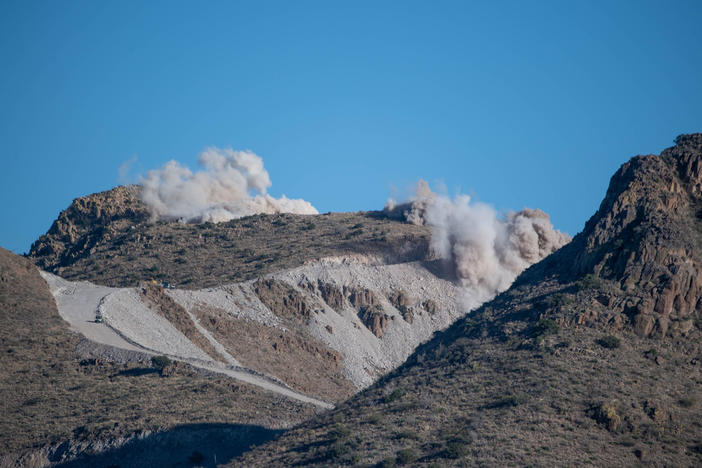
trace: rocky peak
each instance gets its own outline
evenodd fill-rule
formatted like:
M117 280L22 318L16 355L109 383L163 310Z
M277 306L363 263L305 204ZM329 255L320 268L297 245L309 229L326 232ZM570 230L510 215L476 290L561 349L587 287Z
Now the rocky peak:
M687 332L702 313L702 221L700 216L702 205L702 134L680 135L674 147L666 149L659 155L637 156L621 166L612 178L605 197L598 210L571 243L527 273L520 283L536 280L544 274L560 277L565 283L591 274L607 280L620 299L610 301L628 317L628 323L642 336L657 332L661 337L674 330Z
M116 233L131 225L147 221L149 217L149 211L139 197L139 186L119 186L110 190L75 199L68 208L62 211L47 233L34 242L28 255L43 269L51 265L64 264L73 260L77 256L87 254L97 241L111 239L111 232Z

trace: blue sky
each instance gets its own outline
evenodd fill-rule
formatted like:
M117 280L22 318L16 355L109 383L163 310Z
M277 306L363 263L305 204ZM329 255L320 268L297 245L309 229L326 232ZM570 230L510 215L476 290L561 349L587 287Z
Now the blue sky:
M465 192L502 210L530 207L547 210L556 227L575 235L597 208L613 172L632 155L661 152L678 134L702 130L702 1L519 2L286 2L142 2L4 1L0 5L0 197L0 246L23 253L74 198L118 185L118 166L136 155L133 176L175 159L194 168L198 154L209 145L247 149L261 155L274 183L269 194L308 199L322 212L380 209L394 189L404 190L419 178L444 183L450 193Z

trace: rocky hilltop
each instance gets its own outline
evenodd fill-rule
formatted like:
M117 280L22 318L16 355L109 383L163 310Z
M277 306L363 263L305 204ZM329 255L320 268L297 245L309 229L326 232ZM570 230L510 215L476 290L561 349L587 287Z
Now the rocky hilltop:
M186 288L201 288L250 279L286 268L299 267L307 261L324 257L358 255L374 256L391 263L428 259L429 228L391 219L381 212L329 213L321 215L265 214L245 217L227 222L191 224L175 222L151 222L148 208L141 201L137 186L123 187L79 198L61 213L48 232L33 243L28 256L40 268L71 280L88 280L99 284L116 287L134 286L143 280L153 279Z
M571 243L524 272L511 288L418 348L405 364L329 414L309 422L235 461L233 465L276 466L323 466L340 464L386 466L409 464L420 466L696 466L702 464L702 314L700 310L700 168L702 164L702 133L677 137L675 146L656 156L638 156L623 165L613 177L601 207Z
M134 225L145 222L149 217L149 211L139 198L139 186L120 186L111 190L75 199L69 207L60 213L58 217L52 224L48 232L32 244L29 255L39 267L47 270L64 265L68 265L96 252L97 247L101 244L110 242L119 237L121 233Z
M579 321L608 320L613 328L630 327L642 336L684 336L694 331L696 319L702 311L702 178L702 134L678 136L675 146L666 150L659 156L638 156L623 165L612 177L607 193L599 209L570 244L524 274L516 285L534 283L544 276L553 276L563 283L589 274L608 281L608 291L597 298L603 307L589 308L589 316L577 317ZM601 318L599 312L606 310L613 313Z

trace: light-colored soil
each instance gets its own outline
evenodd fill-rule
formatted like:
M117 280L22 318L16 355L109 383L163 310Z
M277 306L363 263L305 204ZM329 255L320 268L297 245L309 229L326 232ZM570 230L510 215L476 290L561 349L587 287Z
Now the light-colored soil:
M309 262L301 267L269 275L263 280L254 280L196 291L174 289L166 292L224 344L232 355L257 371L266 373L295 386L292 371L288 369L280 375L270 373L290 359L302 363L310 374L320 365L330 365L323 357L332 352L341 356L342 373L358 389L364 388L401 363L417 345L426 340L437 330L443 329L466 312L457 305L458 288L450 281L439 277L422 262L386 264L382 258L357 255L322 259ZM389 318L385 333L379 338L359 319L359 310L348 298L334 301L335 310L323 299L329 288L351 296L353 291L369 291ZM282 336L289 344L304 336L312 343L319 342L329 350L318 353L311 364L309 353L301 346L289 347L287 353L280 353L273 348L273 338ZM389 299L402 293L413 322L406 320L407 312L398 311ZM245 349L243 355L237 354L259 332L269 338L262 339L258 350ZM251 338L238 336L237 323L253 329L260 327L258 332L244 333ZM260 295L277 311L277 315L261 301ZM277 295L269 299L265 293L274 289ZM434 306L426 308L427 300Z
M75 457L117 447L122 443L133 440L148 454L165 453L162 438L148 435L158 433L172 434L179 445L166 460L171 465L189 466L187 457L197 450L204 455L203 465L212 466L215 454L219 463L226 462L235 452L218 450L207 441L226 443L240 441L245 447L275 435L276 430L296 425L324 409L228 377L222 373L205 372L178 361L167 376L162 376L149 365L150 356L143 352L96 344L84 338L75 330L87 321L74 321L75 327L64 321L57 310L55 298L34 265L25 259L0 248L0 351L0 466L36 467L68 462ZM128 456L83 463L78 466L130 466ZM120 340L113 332L95 326L84 329L106 341ZM90 321L100 298L85 298L90 307L81 309Z
M101 301L110 294L118 289L94 285L88 282L73 282L67 281L55 275L45 272L39 272L49 286L56 302L60 316L70 324L71 329L96 342L124 349L135 351L145 351L142 347L136 346L125 339L106 323L96 323L96 317Z
M50 284L62 317L87 338L96 342L120 348L157 354L165 354L175 359L182 360L202 369L226 375L287 397L324 408L333 408L331 404L302 394L246 369L234 368L215 361L207 354L189 340L167 320L147 307L141 300L138 292L135 288L115 289L98 287L86 282L74 283L63 280L43 271L42 275ZM100 310L105 322L100 324L94 323L96 310Z

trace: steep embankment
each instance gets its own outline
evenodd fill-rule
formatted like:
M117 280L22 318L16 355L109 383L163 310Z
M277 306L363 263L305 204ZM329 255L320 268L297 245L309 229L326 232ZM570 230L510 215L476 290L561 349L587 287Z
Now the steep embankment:
M51 292L35 267L28 261L0 248L0 350L3 356L0 360L0 435L0 464L18 462L22 466L42 466L49 462L57 462L103 450L105 465L141 466L145 463L167 460L177 463L186 463L195 450L203 454L203 463L211 464L215 452L220 463L239 453L250 445L274 436L278 430L311 417L316 407L290 400L219 375L196 372L189 365L177 364L163 377L148 364L129 360L124 364L97 359L89 355L90 345L70 331L59 315ZM140 457L130 459L117 449L122 445L135 443L144 450ZM225 441L226 448L214 446L213 440Z
M208 287L250 279L279 270L301 266L306 261L331 256L362 254L382 257L391 262L421 260L427 256L429 229L390 219L377 212L359 213L330 213L322 215L256 215L221 223L190 224L174 222L149 222L149 209L139 200L139 188L134 186L122 187L79 198L60 214L49 230L32 245L29 256L40 268L70 280L86 280L102 285L118 287L131 287L143 280L152 279L190 289Z
M702 367L702 317L700 295L702 247L698 214L702 199L702 134L679 136L674 147L657 156L635 157L614 174L602 206L572 243L525 272L510 289L420 347L404 365L333 412L289 432L276 441L256 449L234 464L262 466L350 464L484 465L593 466L695 466L702 463Z

